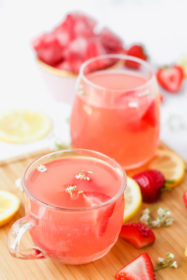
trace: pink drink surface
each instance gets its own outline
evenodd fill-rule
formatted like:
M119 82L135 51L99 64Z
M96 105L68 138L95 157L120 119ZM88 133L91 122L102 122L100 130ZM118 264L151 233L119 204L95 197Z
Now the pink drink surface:
M117 194L121 188L121 179L119 174L112 168L100 160L88 158L73 157L55 160L45 164L46 171L42 172L37 169L33 170L27 179L26 184L30 193L39 200L53 206L64 208L67 210L59 210L41 206L33 201L31 203L31 209L27 209L38 218L38 225L31 229L31 235L35 244L45 251L48 255L66 263L78 264L91 261L101 254L105 252L116 240L119 233L123 218L124 202L123 194L116 200L103 207L86 210L85 208L97 206L109 200Z
M77 95L73 106L71 121L71 135L73 147L91 149L102 152L114 158L127 169L134 168L141 165L149 160L153 156L159 140L159 100L155 83L142 87L147 81L144 77L129 73L111 72L98 72L87 75L87 79L91 82L90 84L83 81L80 82L82 93ZM94 88L93 84L97 85Z

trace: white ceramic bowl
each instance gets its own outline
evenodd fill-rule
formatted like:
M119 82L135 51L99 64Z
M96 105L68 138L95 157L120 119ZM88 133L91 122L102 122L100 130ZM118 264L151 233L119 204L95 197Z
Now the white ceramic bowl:
M62 70L60 70L45 63L38 59L37 58L37 62L41 70L42 74L43 77L49 90L56 100L59 101L72 105L75 95L75 85L77 77L78 76L70 72Z

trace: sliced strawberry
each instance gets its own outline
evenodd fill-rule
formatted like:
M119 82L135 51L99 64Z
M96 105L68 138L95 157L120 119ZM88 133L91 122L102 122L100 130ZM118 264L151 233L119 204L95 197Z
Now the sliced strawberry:
M154 99L150 104L149 106L143 115L141 119L151 126L154 127L157 125L158 121L157 113L156 102Z
M150 258L148 254L146 253L144 253L135 259L130 263L124 267L118 272L117 272L115 276L116 280L155 280L156 278L155 279L154 269Z
M129 224L124 224L121 229L120 236L122 238L134 245L135 247L139 249L150 245L154 243L155 239L155 236L153 232L147 225L140 223L127 223Z
M98 236L99 237L104 236L102 235L106 232L108 224L113 213L115 207L115 203L111 203L111 204L102 207L102 208L94 210L96 215L95 218L96 228L96 232ZM89 208L91 206L96 206L101 204L101 203L105 202L111 198L109 196L102 193L94 192L84 192L82 195L84 198Z
M183 195L183 199L186 207L187 209L187 193L186 191Z
M45 34L44 34L35 39L32 43L33 47L36 51L38 58L42 60L44 62L50 65L54 65L59 62L63 59L63 50L61 45L55 35L51 33L47 33Z
M184 72L182 67L175 65L173 65L173 66L161 68L157 71L157 79L159 83L163 88L172 93L175 93L179 91L182 85L184 78Z
M165 179L163 175L160 171L156 170L146 170L148 171L144 171L133 176L133 178L139 185L142 193L143 199L144 202L151 203L157 201L160 196L161 192L161 188L163 187L165 183Z
M134 45L130 47L126 52L127 55L133 56L139 58L143 60L147 60L147 56L145 51L142 45ZM125 61L125 66L129 68L135 69L139 69L140 68L140 64L136 62L128 60Z
M100 39L103 46L107 52L108 53L118 53L123 52L123 43L121 39L113 33L110 29L106 28L103 28L99 34Z

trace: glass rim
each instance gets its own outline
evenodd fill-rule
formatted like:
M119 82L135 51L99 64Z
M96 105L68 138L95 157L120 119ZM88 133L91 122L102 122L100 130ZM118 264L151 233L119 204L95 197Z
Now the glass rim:
M136 57L128 55L122 54L107 54L105 55L97 56L93 58L91 58L87 60L81 65L79 73L79 78L83 79L86 83L95 88L101 90L106 90L112 92L127 92L131 90L137 91L140 90L150 84L155 77L155 73L153 67L146 61ZM125 89L112 89L95 84L97 83L92 82L85 76L84 71L86 67L87 66L91 63L98 60L104 59L107 58L112 58L122 60L131 60L131 61L139 63L147 68L151 74L151 76L141 85L133 88ZM110 69L112 69L112 67L107 68Z
M39 204L46 207L54 210L72 212L70 211L77 212L75 211L80 212L88 211L94 209L100 208L104 206L108 205L117 200L122 194L125 190L126 185L127 181L127 177L125 171L121 165L115 160L104 154L99 152L87 149L82 149L76 148L78 149L65 149L52 152L50 152L34 160L29 164L24 173L22 177L22 183L23 189L28 196L30 198ZM71 208L56 206L45 202L39 199L30 192L26 186L26 184L25 179L27 174L35 163L40 162L41 160L57 154L69 152L88 152L92 154L94 159L94 155L102 156L102 160L110 160L109 166L113 163L115 164L117 168L119 168L122 174L122 181L120 185L120 188L116 194L111 198L106 201L101 203L101 204L93 206L81 208Z

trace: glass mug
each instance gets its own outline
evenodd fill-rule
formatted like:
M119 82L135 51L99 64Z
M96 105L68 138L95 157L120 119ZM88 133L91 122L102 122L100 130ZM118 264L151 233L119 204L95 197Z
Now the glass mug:
M23 177L22 182L25 200L25 208L26 216L15 222L10 230L8 238L8 245L11 255L18 258L27 259L36 259L48 257L67 264L79 264L91 262L102 257L110 250L117 240L122 223L124 210L124 191L126 183L126 176L122 167L112 159L102 154L93 151L77 149L78 150L62 150L45 155L33 162L26 170ZM75 163L81 164L85 159L87 164L91 162L97 168L98 178L93 180L99 179L99 183L105 187L105 191L110 195L107 200L98 202L97 205L91 205L85 208L77 207L60 207L42 200L42 191L47 192L50 184L51 196L59 198L60 193L55 193L53 182L57 182L59 174L53 168L65 160L70 160L70 167ZM34 245L27 249L22 249L22 238L27 231L30 233ZM41 179L46 170L49 174L44 184L37 184L37 196L31 192L31 185L42 181L37 181L37 177ZM67 171L64 166L59 165L61 176L66 176ZM103 173L104 167L113 177L109 178ZM116 179L116 184L109 185L111 178ZM38 167L44 168L42 173L38 173Z
M134 57L123 55L106 55L93 58L85 62L81 67L77 83L77 94L74 101L71 118L71 138L73 147L91 149L101 152L113 158L121 164L126 170L138 167L146 163L153 157L159 141L160 117L160 99L156 79L151 66L146 62L140 59Z

